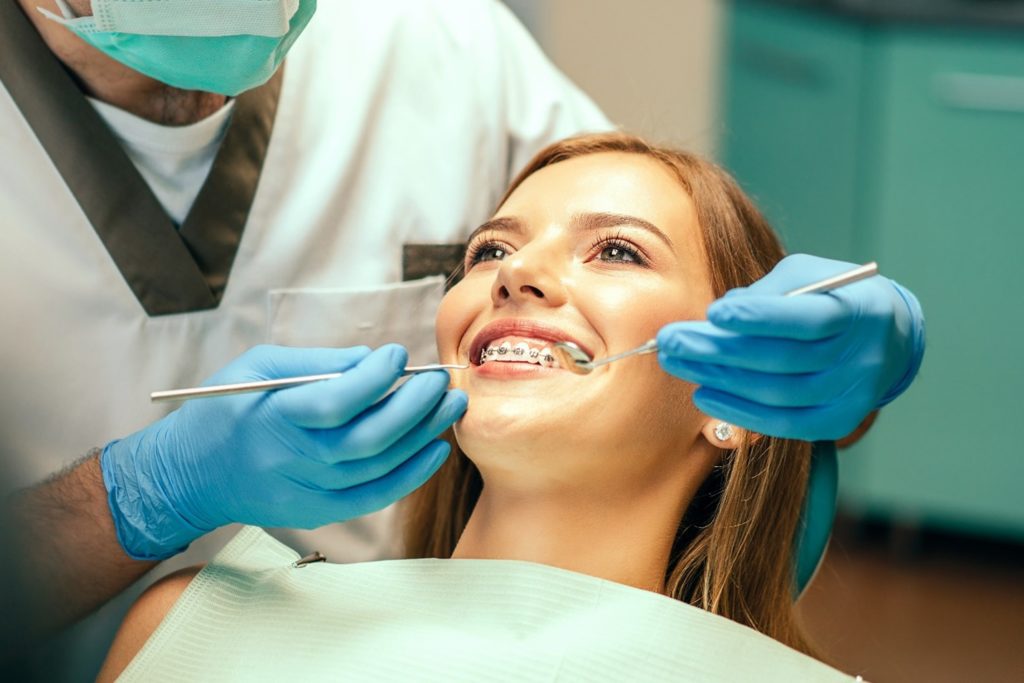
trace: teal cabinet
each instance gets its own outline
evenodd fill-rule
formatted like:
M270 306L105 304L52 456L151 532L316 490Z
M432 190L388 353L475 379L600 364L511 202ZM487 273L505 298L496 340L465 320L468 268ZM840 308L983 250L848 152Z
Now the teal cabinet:
M864 48L860 29L815 13L779 12L770 6L740 4L732 14L726 90L726 114L722 132L725 163L755 199L788 244L810 253L851 255L857 219L856 185L860 143L860 102Z
M856 261L878 260L883 272L911 288L921 300L928 324L928 350L920 377L907 394L883 410L874 428L860 444L841 455L840 495L844 507L862 513L984 533L1024 538L1024 307L1019 283L1024 253L1024 32L888 22L755 2L735 2L730 9L725 97L724 162L757 198L793 250Z

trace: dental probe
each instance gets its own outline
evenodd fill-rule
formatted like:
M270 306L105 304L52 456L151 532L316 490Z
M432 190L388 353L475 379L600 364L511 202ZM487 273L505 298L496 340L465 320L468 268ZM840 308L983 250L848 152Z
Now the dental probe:
M595 361L586 352L573 342L565 341L556 343L550 350L560 366L576 374L586 375L596 368L629 356L653 353L658 350L656 339L651 339L638 347ZM830 291L873 276L878 274L877 262L871 262L845 272L787 292L783 296L793 296Z
M171 390L157 391L150 394L151 402L183 401L191 399L275 390L336 378L342 376L342 372L292 377L269 380ZM431 364L420 366L409 366L404 369L403 376L444 369L467 369L469 364Z

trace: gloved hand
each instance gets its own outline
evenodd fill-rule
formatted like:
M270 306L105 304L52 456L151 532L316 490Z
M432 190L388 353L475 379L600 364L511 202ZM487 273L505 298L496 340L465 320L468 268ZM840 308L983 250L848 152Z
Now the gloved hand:
M407 363L407 352L401 346L389 345L372 352L366 347L343 349L306 349L260 346L244 354L207 381L216 384L345 371L340 378L269 392L191 400L163 419L126 438L107 445L101 454L101 466L119 542L134 559L163 559L183 550L195 537L232 522L275 527L311 528L377 511L424 484L448 456L449 444L434 439L462 415L468 401L463 391L446 391L449 380L446 371L416 374L385 398Z
M692 321L668 324L658 333L659 363L668 373L700 385L693 398L698 408L706 414L766 435L807 440L838 439L852 432L869 413L892 400L911 384L924 354L924 319L915 296L887 278L876 276L830 292L784 297L783 293L852 268L856 265L807 255L792 255L782 260L769 274L748 287L731 290L707 309L708 322Z

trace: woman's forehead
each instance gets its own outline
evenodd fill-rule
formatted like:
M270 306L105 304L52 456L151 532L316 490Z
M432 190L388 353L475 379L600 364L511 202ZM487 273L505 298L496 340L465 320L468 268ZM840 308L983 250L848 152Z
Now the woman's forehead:
M602 152L573 158L543 168L526 178L496 213L496 217L515 215L527 221L559 220L571 215L594 213L622 214L636 216L656 225L672 237L674 242L685 243L699 236L696 213L692 200L677 178L659 161L642 155L618 152Z
M710 280L703 236L694 202L674 172L658 160L641 154L618 152L602 152L572 158L543 168L526 178L495 214L495 219L513 218L522 223L526 233L544 230L549 224L569 225L576 217L595 214L632 216L652 224L668 237L675 257L694 277Z

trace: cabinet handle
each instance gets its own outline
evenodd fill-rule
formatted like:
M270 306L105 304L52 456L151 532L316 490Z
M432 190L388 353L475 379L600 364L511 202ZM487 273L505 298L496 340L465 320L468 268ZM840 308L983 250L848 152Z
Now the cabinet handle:
M801 86L814 88L823 84L826 79L819 64L812 59L798 53L766 43L748 41L739 46L737 55L739 63L748 70L779 81Z
M950 108L976 111L1024 113L1024 77L960 72L937 73L933 81L934 94L940 103Z

